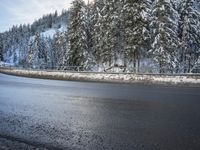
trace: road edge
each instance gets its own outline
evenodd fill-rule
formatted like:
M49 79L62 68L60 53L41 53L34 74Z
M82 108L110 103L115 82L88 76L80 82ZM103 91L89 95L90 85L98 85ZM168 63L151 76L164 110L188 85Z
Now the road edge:
M27 70L8 68L0 68L0 73L17 76L42 79L58 80L71 81L92 82L96 82L117 83L121 83L132 84L136 83L141 84L150 84L161 85L159 84L166 85L185 86L200 87L200 75L195 74L183 75L168 75L160 74L162 75L147 74L141 75L143 74L123 74L103 73L83 72L69 72L49 71L39 71Z

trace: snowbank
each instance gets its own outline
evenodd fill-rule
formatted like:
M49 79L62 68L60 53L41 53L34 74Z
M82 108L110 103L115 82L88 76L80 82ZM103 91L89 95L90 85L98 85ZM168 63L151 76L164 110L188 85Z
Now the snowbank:
M24 70L16 69L0 68L0 72L3 73L7 74L20 76L37 78L48 79L62 80L83 81L95 81L108 82L129 83L138 83L153 84L151 83L158 84L166 84L185 85L200 85L200 75L195 74L177 75L156 75L150 74L146 75L126 74L101 73L83 72L68 72L48 71L42 71Z

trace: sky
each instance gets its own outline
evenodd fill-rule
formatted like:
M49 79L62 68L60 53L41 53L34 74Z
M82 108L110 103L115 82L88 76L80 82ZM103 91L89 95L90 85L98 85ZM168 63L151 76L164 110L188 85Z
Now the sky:
M62 10L63 9L67 9L70 7L72 0L0 0L0 32L4 32L4 31L8 30L14 25L25 24L29 23L33 23L34 20L38 19L44 15L47 14L55 12L57 10L59 14ZM86 1L88 0L84 0Z

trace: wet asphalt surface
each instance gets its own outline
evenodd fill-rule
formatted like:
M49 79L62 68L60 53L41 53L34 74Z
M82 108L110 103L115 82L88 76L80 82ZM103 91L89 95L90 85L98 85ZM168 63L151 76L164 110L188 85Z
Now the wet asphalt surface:
M175 150L200 150L200 88L190 87L173 87L161 86L116 84L100 83L72 82L34 79L11 76L0 74L0 149L10 150L11 149L39 149L70 149L74 150L78 149L85 150Z

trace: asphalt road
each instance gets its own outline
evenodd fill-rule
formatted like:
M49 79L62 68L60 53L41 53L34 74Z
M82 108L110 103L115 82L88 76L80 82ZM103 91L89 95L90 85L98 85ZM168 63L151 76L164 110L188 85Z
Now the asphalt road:
M162 86L115 84L60 81L33 79L11 76L0 74L0 149L54 149L109 150L200 150L200 88L184 87L172 87Z

